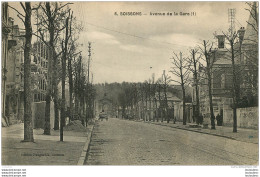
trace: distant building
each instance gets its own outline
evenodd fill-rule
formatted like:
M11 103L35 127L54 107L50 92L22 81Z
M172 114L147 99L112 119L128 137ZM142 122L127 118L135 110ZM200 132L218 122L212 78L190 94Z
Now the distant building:
M160 97L158 92L157 91L153 100L148 100L146 105L145 99L144 101L140 100L138 102L138 113L137 113L139 118L149 120L149 119L152 120L155 118L160 117L159 119L160 121L162 117L165 117L166 111L166 107L168 108L168 114L170 115L170 119L173 119L175 115L176 116L180 116L179 111L180 113L180 108L179 104L183 101L171 93L169 92L167 92L167 101L168 105L167 106L165 105L165 101L163 93L160 93Z
M104 112L110 116L114 115L115 114L114 111L113 107L112 100L108 98L106 92L103 97L101 99L97 100L96 104L97 114L101 113L99 112Z

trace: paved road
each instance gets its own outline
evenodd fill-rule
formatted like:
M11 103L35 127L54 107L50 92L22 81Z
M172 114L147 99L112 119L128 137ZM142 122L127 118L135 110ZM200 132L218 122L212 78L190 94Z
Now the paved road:
M258 164L258 145L256 144L242 142L215 136L176 129L168 127L139 122L111 118L107 121L101 121L97 123L94 129L89 151L87 156L86 165L247 165Z

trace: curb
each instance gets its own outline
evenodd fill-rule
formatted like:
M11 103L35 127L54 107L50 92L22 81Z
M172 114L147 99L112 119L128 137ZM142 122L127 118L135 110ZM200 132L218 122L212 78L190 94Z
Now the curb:
M87 140L84 146L83 150L79 159L77 165L84 165L84 164L86 157L89 146L91 140L93 129L95 125L91 125L90 130L90 132L88 136L87 135Z
M208 134L209 135L221 137L230 139L235 140L237 140L235 138L223 135L209 133L195 130L193 130L185 128L171 126L167 125L163 125L154 123L151 124L165 126L178 129L189 131L203 134Z
M234 140L242 142L250 143L255 144L259 144L257 143L252 142L248 142L240 140L239 140L235 138L223 135L208 133L209 132L205 132L194 130L188 129L186 128L176 127L168 125L163 125L158 123L150 122L145 122L143 123L148 123L161 126L165 126L167 127L179 129L189 131L198 133L211 135L214 136L221 137Z

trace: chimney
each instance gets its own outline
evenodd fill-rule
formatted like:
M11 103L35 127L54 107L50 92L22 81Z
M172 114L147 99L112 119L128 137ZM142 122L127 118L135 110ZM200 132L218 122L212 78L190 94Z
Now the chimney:
M225 45L224 46L225 42L225 36L223 35L217 35L218 43L218 47L219 49L223 49Z
M243 41L245 32L245 28L243 27L242 27L238 30L238 34L240 43Z

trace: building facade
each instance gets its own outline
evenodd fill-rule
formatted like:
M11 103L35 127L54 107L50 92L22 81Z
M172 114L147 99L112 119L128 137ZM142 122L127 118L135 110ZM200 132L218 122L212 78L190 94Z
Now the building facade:
M3 2L2 9L2 32L3 36L2 41L2 102L2 119L7 125L15 123L19 121L23 121L24 109L24 43L25 45L24 31L20 29L18 25L16 25L14 19L8 16L8 4ZM32 57L31 65L32 97L32 102L41 102L45 100L47 69L48 51L47 47L39 42L36 42L32 48L31 59Z
M257 103L258 97L258 32L254 29L253 25L257 26L256 22L252 16L250 15L246 29L242 27L237 31L237 38L236 42L234 46L235 62L235 66L236 82L237 86L236 88L239 94L236 96L239 98L237 106L238 108L259 106ZM228 43L224 35L217 36L218 42L218 48L212 51L210 55L211 61L213 64L211 69L212 77L212 94L214 115L217 116L219 113L223 118L223 125L233 125L233 114L232 110L233 104L233 79L231 53ZM200 111L202 114L206 123L210 123L210 112L208 90L207 77L202 67L199 70L199 76L200 80L199 85L199 89ZM196 105L195 87L194 86L193 95L193 104Z

